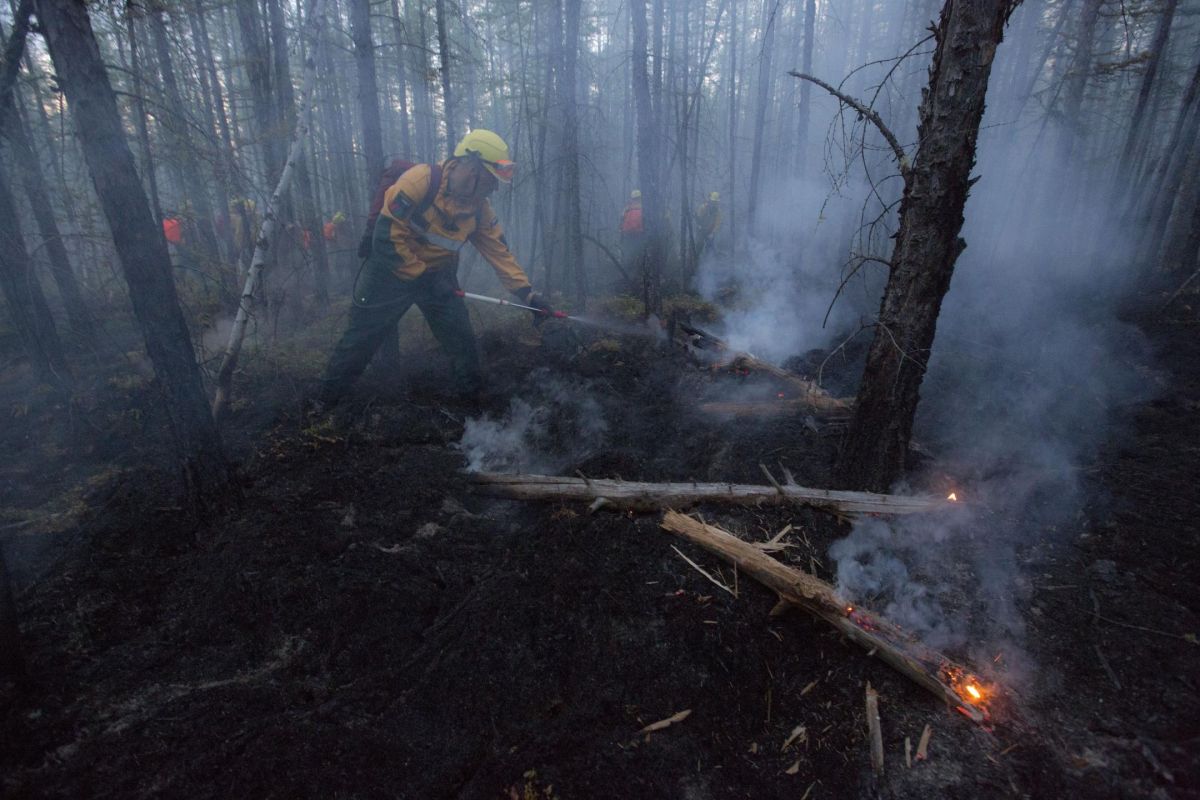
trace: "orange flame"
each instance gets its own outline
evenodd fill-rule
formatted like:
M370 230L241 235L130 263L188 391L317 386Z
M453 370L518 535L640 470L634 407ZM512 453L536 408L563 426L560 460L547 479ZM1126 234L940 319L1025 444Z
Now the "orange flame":
M982 696L981 692L973 685L968 684L966 687L967 692L976 700L981 700Z
M951 492L946 499L950 502L957 502L958 498L956 492Z

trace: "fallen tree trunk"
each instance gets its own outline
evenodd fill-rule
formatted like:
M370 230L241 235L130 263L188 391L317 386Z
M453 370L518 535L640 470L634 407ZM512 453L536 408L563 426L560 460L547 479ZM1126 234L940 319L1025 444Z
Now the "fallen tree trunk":
M854 405L851 398L836 398L817 384L788 371L743 352L735 352L729 363L730 368L738 368L765 373L771 376L800 393L799 400L819 409L850 411Z
M662 520L662 528L718 555L778 594L782 602L799 608L824 621L873 655L878 655L892 667L974 721L983 723L988 717L986 690L982 682L965 667L924 646L895 626L871 612L855 608L840 598L832 586L816 577L776 560L757 547L723 530L669 510Z
M823 420L828 421L832 417L841 416L848 420L852 409L845 401L831 396L810 395L802 398L791 398L757 401L717 401L702 403L697 407L703 412L719 416L726 416L740 419L794 416L802 412L809 411L820 414Z
M828 411L851 411L853 406L852 400L848 398L835 398L817 384L789 371L759 359L751 354L733 349L724 341L703 330L681 322L674 322L673 327L673 340L691 354L714 369L738 369L766 373L800 395L778 404L778 413L785 413L807 407ZM708 406L727 404L704 404Z
M808 488L789 483L768 486L725 483L652 483L556 476L495 473L474 473L470 478L485 493L522 500L590 502L604 500L603 505L616 509L646 511L688 507L701 503L719 503L744 506L783 505L811 506L841 513L906 514L943 510L953 503L947 499L930 495L904 496Z

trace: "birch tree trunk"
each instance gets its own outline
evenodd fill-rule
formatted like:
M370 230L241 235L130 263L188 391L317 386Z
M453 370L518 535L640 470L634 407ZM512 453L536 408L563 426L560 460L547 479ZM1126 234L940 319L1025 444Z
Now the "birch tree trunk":
M136 318L142 331L174 438L190 500L196 512L211 508L211 502L228 498L233 486L218 431L208 411L188 329L176 296L165 240L151 212L126 140L123 125L83 0L36 0L36 11L62 89L70 105L86 163L112 235Z
M242 348L257 289L278 221L278 213L309 134L312 120L312 96L316 81L316 52L310 51L305 62L304 80L298 101L299 111L290 149L278 182L264 212L263 221L241 296L239 305L217 377L217 390L211 407L212 419L219 420L228 405L231 395L233 374ZM317 50L321 47L321 30L323 26L324 0L314 0L313 8L308 18Z
M848 435L837 470L843 485L871 491L886 491L902 473L925 370L934 339L938 315L958 257L967 244L959 236L975 158L976 142L994 55L1014 3L1010 0L947 0L935 32L936 44L928 83L919 112L919 150L905 184L891 268Z

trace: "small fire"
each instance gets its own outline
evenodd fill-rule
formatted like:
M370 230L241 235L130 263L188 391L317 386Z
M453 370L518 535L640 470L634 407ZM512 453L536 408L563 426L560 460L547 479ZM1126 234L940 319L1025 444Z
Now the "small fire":
M957 502L958 500L956 492L951 492L946 499L950 502Z
M854 609L853 605L848 605L846 608L846 612L848 615L853 613Z
M973 685L968 684L966 687L967 692L976 700L982 700L982 695L978 688Z

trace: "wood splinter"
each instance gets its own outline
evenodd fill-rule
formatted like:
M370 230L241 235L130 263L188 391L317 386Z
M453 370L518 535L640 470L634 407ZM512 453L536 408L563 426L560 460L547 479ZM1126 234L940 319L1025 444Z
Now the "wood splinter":
M865 692L865 706L870 746L870 753L872 769L877 774L882 773L884 765L884 756L881 732L880 717L878 707L878 694L868 681Z

